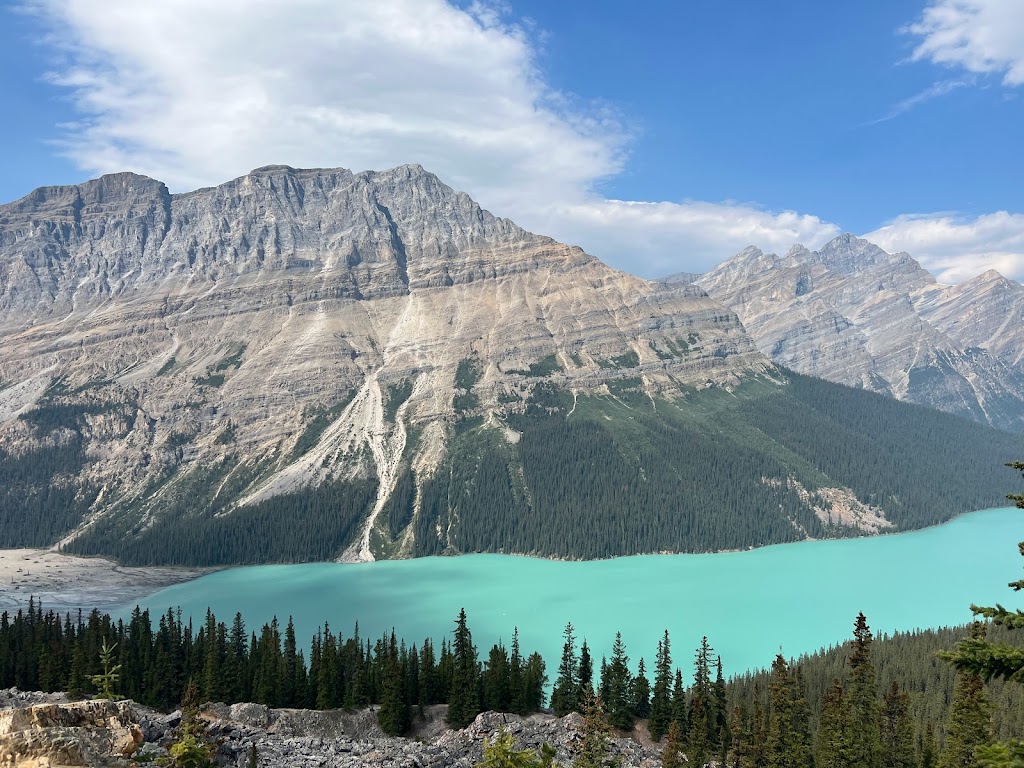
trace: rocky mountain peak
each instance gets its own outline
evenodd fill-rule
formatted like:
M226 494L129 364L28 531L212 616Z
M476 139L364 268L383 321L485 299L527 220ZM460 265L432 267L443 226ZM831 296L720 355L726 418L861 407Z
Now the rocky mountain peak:
M818 251L819 257L824 265L831 269L847 274L853 274L875 266L880 263L886 263L891 260L891 256L875 244L845 232L829 242Z
M960 284L961 290L975 290L979 289L996 290L1003 290L1017 293L1024 292L1024 287L1018 282L1008 279L998 271L994 269L990 269Z
M606 266L592 256L495 216L418 165L355 173L345 169L299 169L275 164L217 186L171 196L160 182L129 174L113 175L82 185L39 192L0 210L0 438L33 451L37 437L20 415L56 398L81 417L90 463L80 482L110 489L99 503L101 515L117 504L135 505L132 514L148 515L170 499L189 499L189 482L207 472L231 473L232 504L256 504L303 489L373 477L375 482L371 516L354 539L352 557L368 558L386 517L377 517L412 465L421 485L446 461L446 447L466 422L486 426L503 445L517 437L501 420L544 406L544 397L681 395L699 389L725 387L772 370L734 315L694 286L665 289ZM152 489L172 477L181 485L153 496ZM402 530L398 516L384 528L397 537Z
M1024 373L1019 368L1024 352L1024 288L992 271L958 286L943 286L908 253L889 254L875 244L847 233L832 240L815 253L796 245L780 260L763 262L751 271L751 249L746 249L702 277L697 284L738 313L762 351L778 363L798 371L852 386L864 387L1001 426L1024 430Z

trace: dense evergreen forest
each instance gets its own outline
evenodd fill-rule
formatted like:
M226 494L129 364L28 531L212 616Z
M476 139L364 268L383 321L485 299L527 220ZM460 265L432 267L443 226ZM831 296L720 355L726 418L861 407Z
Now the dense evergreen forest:
M394 554L403 540L414 555L503 552L589 559L648 552L725 550L798 540L861 534L828 519L831 502L816 493L822 488L850 488L860 502L881 509L897 531L941 522L958 513L1002 504L1002 496L991 490L1005 485L1004 463L1022 454L1022 438L947 414L791 373L785 386L769 380L750 380L733 390L689 391L675 401L653 399L641 393L638 381L620 380L606 396L576 397L548 381L533 385L525 401L509 395L502 421L519 434L516 442L480 415L474 368L461 366L460 410L442 467L420 478L406 459L372 541L379 556ZM371 476L299 490L239 508L236 501L274 468L259 458L229 453L209 466L179 465L133 503L117 503L65 547L74 554L111 556L126 564L206 566L331 560L354 541L375 500L378 482ZM48 545L80 524L98 496L89 486L81 432L86 416L101 412L118 416L130 428L132 405L87 401L73 406L57 393L23 416L44 447L23 455L0 454L0 546ZM338 410L316 417L299 442L307 451ZM393 387L387 406L393 412L409 388ZM410 424L411 455L418 431Z
M609 397L574 397L554 387L537 387L523 414L507 416L507 423L522 435L514 446L494 430L467 420L455 436L444 468L424 483L421 514L414 522L417 554L495 551L590 559L644 552L724 550L817 537L854 535L862 533L823 521L810 510L796 481L810 494L823 487L849 487L861 502L881 508L898 531L942 522L960 512L1005 504L1005 498L992 490L1006 485L1004 464L1021 453L1021 438L947 414L796 374L787 374L790 383L748 382L733 392L706 390L672 403L624 389Z
M642 719L654 739L677 745L696 764L719 758L729 766L931 766L963 738L956 720L963 714L964 680L974 683L973 702L985 742L1024 737L1024 691L1019 684L993 681L985 685L934 655L968 636L970 628L915 632L874 640L863 616L857 618L852 642L790 662L778 655L769 670L723 679L721 661L706 638L693 653L677 654L666 631L651 666L632 662L620 635L614 638L609 655L598 660L586 640L580 641L570 623L563 632L563 649L547 699L548 667L539 654L522 651L515 632L509 649L497 643L481 658L464 612L457 617L450 637L409 645L392 632L375 639L361 637L358 624L347 638L325 624L308 645L296 637L292 623L272 622L252 632L239 614L227 625L209 613L201 626L192 627L171 610L154 623L148 613L137 609L127 622L99 613L62 617L33 605L27 610L0 616L0 687L15 686L25 690L67 690L73 695L95 695L104 672L103 647L113 648L106 665L121 665L111 684L115 693L166 710L176 707L192 682L203 700L232 702L253 701L275 707L352 708L376 705L382 727L392 735L406 732L422 706L448 703L448 722L462 728L483 710L530 713L549 705L557 716L584 710L595 697L610 726L628 732ZM990 639L1024 651L1024 636L997 626L989 628ZM827 753L836 748L867 750L863 762L834 762ZM871 754L903 757L876 763ZM782 754L797 754L796 762L779 762Z

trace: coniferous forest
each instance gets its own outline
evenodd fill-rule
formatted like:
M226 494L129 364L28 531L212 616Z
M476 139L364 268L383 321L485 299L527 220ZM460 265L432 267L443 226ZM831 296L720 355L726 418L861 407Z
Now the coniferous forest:
M583 712L589 733L613 728L628 733L642 720L652 740L663 742L663 765L715 765L733 768L1002 768L1024 761L1024 636L1024 611L972 605L971 610L984 620L956 629L927 630L875 638L863 613L855 618L852 639L837 647L789 661L780 651L768 669L724 679L722 662L706 636L689 659L674 646L667 630L658 641L654 660L632 663L620 633L599 662L587 638L578 638L571 623L564 626L561 658L551 672L541 655L524 651L514 630L510 649L498 642L481 657L464 610L455 620L451 636L410 645L393 631L376 638L363 638L357 624L347 638L324 624L306 645L296 634L291 619L283 628L276 618L254 632L237 613L229 626L208 611L203 626L195 627L170 610L156 620L137 607L127 622L94 611L86 617L55 614L32 602L27 610L0 614L0 685L78 695L124 696L167 710L183 700L253 701L274 707L351 708L374 706L383 731L403 735L426 705L447 704L447 723L464 728L484 709L525 714L548 707L556 715ZM493 749L514 750L504 735ZM1008 497L1024 509L1024 493ZM1024 590L1024 579L1009 583L1014 590ZM1009 465L1024 473L1024 462Z
M1002 465L1020 454L1020 437L937 411L787 372L787 383L752 379L733 391L690 392L675 401L648 398L634 381L622 380L604 396L577 397L548 380L532 387L523 400L510 401L498 427L481 416L479 399L459 394L447 455L440 466L419 477L406 457L374 538L382 558L401 547L410 555L500 552L589 559L649 552L706 552L817 538L864 534L827 518L830 503L819 489L848 489L858 502L881 510L897 531L943 522L956 514L1001 504ZM374 473L299 489L244 506L237 503L280 460L229 453L220 463L203 467L168 462L168 475L141 496L97 518L65 546L74 554L110 556L125 564L206 566L331 560L341 554L357 536L376 499L378 483ZM62 404L64 395L57 395L22 415L45 448L20 456L0 455L0 546L48 546L77 526L91 512L99 490L75 480L89 475L80 435L87 414L107 410L127 422L134 418L131 403ZM319 435L328 421L325 415L310 428ZM300 441L304 451L317 441L315 436ZM519 434L515 443L506 440L507 428Z
M324 625L308 643L297 637L290 621L283 626L276 620L257 629L249 628L240 614L225 624L209 613L201 627L190 626L172 611L155 619L138 608L126 622L100 613L63 617L33 604L28 610L0 616L0 687L68 692L74 696L97 696L96 678L103 673L102 650L106 645L119 668L114 693L165 710L176 708L192 683L202 700L233 702L252 701L270 706L324 709L375 707L382 729L395 736L407 732L423 706L448 704L447 720L454 728L468 725L479 712L490 710L526 714L548 707L558 716L583 711L596 699L610 727L626 732L643 720L652 738L676 745L697 766L716 759L729 766L950 766L976 763L948 762L945 756L1024 737L1024 685L958 671L936 655L985 631L977 626L915 632L874 639L864 615L857 617L851 642L792 661L778 655L768 670L723 678L722 662L706 637L694 651L676 649L667 633L659 640L656 659L632 661L620 635L612 639L610 654L597 658L586 640L577 637L571 623L563 630L563 650L556 666L521 648L514 632L510 648L498 643L481 655L464 612L457 617L449 637L409 644L391 632L376 638L361 637L357 624L347 637ZM998 625L988 627L988 640L1024 655L1024 637ZM965 732L964 720L977 726Z

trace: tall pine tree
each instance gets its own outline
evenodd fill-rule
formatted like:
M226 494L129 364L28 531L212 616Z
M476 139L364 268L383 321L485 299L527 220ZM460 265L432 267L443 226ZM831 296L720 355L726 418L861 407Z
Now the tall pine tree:
M563 649L558 673L551 697L551 706L557 716L561 717L579 709L579 676L578 659L576 653L574 629L570 621L564 629L564 638Z
M844 734L845 742L843 754L848 763L863 768L879 768L881 761L881 746L879 728L879 697L875 670L871 657L872 634L863 613L859 613L855 625L851 654L848 660L848 690L845 697L846 711Z
M652 739L657 742L665 735L672 720L672 661L670 647L669 632L665 630L663 639L659 641L656 660L655 679L651 700L648 727Z
M452 673L447 722L452 728L464 728L480 713L480 698L479 694L477 653L472 641L471 633L467 625L467 617L463 608L456 621L452 651Z

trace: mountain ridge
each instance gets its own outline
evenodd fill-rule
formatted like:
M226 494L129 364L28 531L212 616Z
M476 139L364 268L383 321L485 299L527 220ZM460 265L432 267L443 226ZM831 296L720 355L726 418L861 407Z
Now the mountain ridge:
M907 253L890 254L866 240L844 233L815 252L796 244L782 257L749 247L698 278L696 283L739 314L761 351L778 364L837 383L862 387L1018 432L1024 431L1024 374L1019 364L1024 355L1024 333L1013 319L1024 317L1024 287L992 270L960 285L944 286Z
M459 403L476 414L512 409L537 382L555 380L578 391L598 391L620 378L649 393L736 383L742 375L770 370L735 318L694 287L651 293L647 282L605 266L593 257L492 215L417 165L365 173L269 166L212 188L172 196L161 182L132 174L114 174L77 186L43 188L0 210L0 326L6 333L0 380L12 383L0 396L0 412L12 445L33 441L19 418L53 395L67 399L105 392L118 414L85 414L90 423L93 481L125 500L160 497L153 483L183 463L217 464L229 453L269 457L243 491L246 501L257 502L308 485L363 476L369 463L382 486L356 556L371 558L368 537L407 451L408 426L417 425L415 460L422 472L437 466L455 412L454 379L463 362L480 367ZM330 422L296 455L307 426L329 414Z
M44 188L0 209L0 545L62 546L75 553L111 555L130 562L215 564L339 558L357 560L477 551L507 551L583 558L666 550L701 551L924 524L993 500L981 487L990 463L1014 459L1003 437L930 415L915 419L863 397L793 377L761 355L736 315L695 285L662 286L610 268L582 251L494 216L417 165L373 172L267 166L215 187L172 196L158 180L118 173L77 186ZM938 467L960 455L931 451L909 473L945 491L928 503L904 500L903 479L857 460L865 452L888 467L901 445L871 437L881 423L907 423L906 444L926 448L925 430L947 435L958 451L974 451L958 473ZM826 470L827 454L847 454L830 436L838 433L860 450ZM813 437L792 432L793 418L818 425Z

